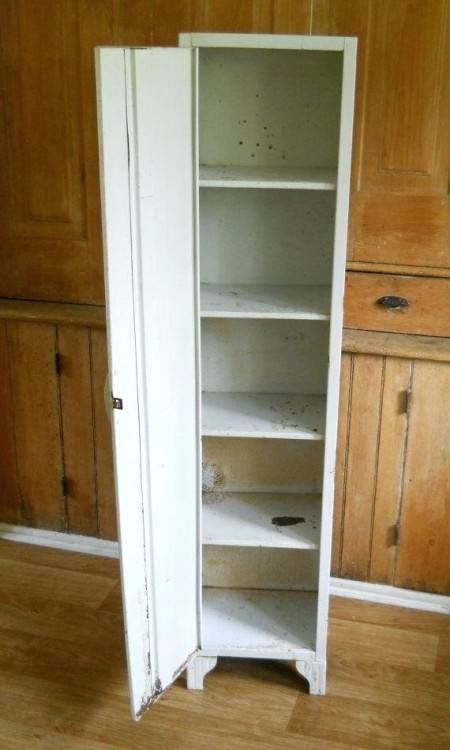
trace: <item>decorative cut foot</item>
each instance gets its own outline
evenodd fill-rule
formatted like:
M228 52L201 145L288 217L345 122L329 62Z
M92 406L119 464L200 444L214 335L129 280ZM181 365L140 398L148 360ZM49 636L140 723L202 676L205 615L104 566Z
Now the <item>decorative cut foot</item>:
M203 683L205 676L217 665L217 657L196 656L190 663L187 668L187 685L188 689L196 689L200 690L203 689Z
M298 673L308 681L309 685L309 691L310 695L324 695L326 688L326 662L310 661L305 660L303 661L296 661L295 666Z

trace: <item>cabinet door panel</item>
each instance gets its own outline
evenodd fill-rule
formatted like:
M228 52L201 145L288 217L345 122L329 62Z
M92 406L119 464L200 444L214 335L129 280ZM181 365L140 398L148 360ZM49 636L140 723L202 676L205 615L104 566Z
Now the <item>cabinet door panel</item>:
M450 142L447 134L450 123L450 78L445 73L450 61L450 21L447 1L397 0L393 3L374 0L334 0L315 0L313 12L313 33L358 35L358 75L353 170L351 230L349 240L349 259L367 264L374 263L422 268L440 267L450 269L450 205L448 195L448 165Z
M66 514L64 493L62 485L63 469L62 442L60 422L60 403L58 379L55 367L56 337L56 327L52 325L9 320L6 324L8 341L11 386L14 409L13 413L17 468L22 505L22 521L25 525L64 531Z
M449 363L418 361L414 365L412 384L412 399L406 457L398 555L395 585L445 594L450 594L450 367Z
M186 49L105 49L98 54L100 128L103 164L103 198L111 388L121 407L113 411L116 487L132 713L138 717L173 681L199 646L199 551L198 547L199 449L197 332L195 260L195 216L193 151L195 138L192 79L194 53Z

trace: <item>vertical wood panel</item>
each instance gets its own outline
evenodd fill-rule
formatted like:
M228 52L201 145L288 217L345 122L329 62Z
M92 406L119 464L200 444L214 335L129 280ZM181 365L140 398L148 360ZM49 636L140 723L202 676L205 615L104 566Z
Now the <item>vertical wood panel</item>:
M332 551L332 558L331 565L332 575L339 576L341 564L343 523L345 499L346 469L348 454L348 437L351 399L350 401L351 385L352 355L345 352L342 356L341 365L340 398L336 461L336 475L334 507Z
M311 33L312 13L313 0L273 0L273 32L282 34L285 33L306 34Z
M191 3L192 11L192 22L194 30L213 32L221 31L228 32L240 31L245 32L251 31L253 16L253 4L252 0L227 0L226 4L219 0L195 0Z
M99 535L103 538L112 539L117 539L115 496L111 428L104 401L104 391L107 369L106 332L99 330L91 330L91 358L95 438L95 453L97 481L97 498Z
M353 161L353 190L349 242L349 259L362 262L450 268L450 203L448 197L448 173L450 141L447 135L450 124L450 77L444 74L450 63L450 28L448 0L425 2L421 0L315 0L313 7L313 33L358 35L357 93Z
M150 0L101 0L21 1L6 0L0 4L1 46L1 88L3 99L0 115L0 157L4 168L0 172L0 234L3 250L0 260L0 294L31 299L100 303L104 300L99 189L94 54L95 45L124 44L151 44L152 4Z
M97 520L92 403L90 368L90 351L89 330L84 328L60 326L58 330L58 348L61 359L60 390L61 396L61 410L65 474L67 478L67 529L72 533L96 536L98 531Z
M414 366L411 409L406 458L399 547L395 579L395 584L404 587L450 594L450 367L447 363L418 361Z
M381 357L369 355L354 355L351 397L351 409L349 429L347 474L346 481L343 541L341 574L346 577L366 580L369 569L373 506L376 484L378 442L384 361Z
M17 524L21 522L21 500L17 472L15 448L12 394L8 353L7 331L5 322L0 320L0 408L1 418L0 441L0 500L1 514L0 521L8 523Z
M448 46L447 25L447 0L436 0L424 3L420 0L396 0L396 3L374 2L370 28L370 61L367 81L366 104L363 114L364 127L360 188L429 192L446 189L448 175L441 164L435 158L441 126L446 102L442 101L443 71ZM370 106L374 101L378 102L378 107ZM380 63L376 68L375 59Z
M11 75L7 79L6 93L13 127L8 130L8 172L14 235L24 237L51 237L57 232L58 238L81 238L84 234L84 207L82 198L81 169L79 89L75 76L78 61L77 36L77 21L72 2L64 0L56 4L47 0L37 3L21 0L12 3L7 1L3 5L5 26L9 33L4 36L4 50Z
M64 531L64 506L61 483L63 471L60 424L59 392L55 364L56 331L54 326L34 323L7 322L10 357L11 377L13 392L15 435L19 482L23 500L24 522L27 525Z
M382 399L380 433L377 466L377 476L371 546L370 573L370 581L393 584L396 553L396 533L395 528L398 520L403 480L403 467L407 425L407 395L410 383L411 363L407 359L386 358L383 394ZM364 481L363 475L360 481Z
M102 298L101 275L91 277L92 254L98 267L100 262L99 245L96 256L90 241L86 194L86 165L83 138L84 128L82 100L83 85L80 74L80 51L77 6L75 0L67 0L57 3L46 0L37 4L31 0L6 1L0 5L0 22L2 26L1 69L5 136L0 145L3 168L0 175L0 232L3 250L0 260L0 295L40 299L94 301ZM89 126L95 128L95 118Z

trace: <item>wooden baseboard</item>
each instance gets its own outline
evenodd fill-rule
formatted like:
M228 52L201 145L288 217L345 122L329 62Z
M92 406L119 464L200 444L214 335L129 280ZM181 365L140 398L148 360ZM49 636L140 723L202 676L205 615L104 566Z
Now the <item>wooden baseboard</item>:
M65 533L0 523L0 539L8 540L16 542L32 544L69 551L106 557L119 558L118 542L112 541L86 536Z
M388 585L357 581L338 578L331 578L330 591L331 595L357 599L371 602L403 607L450 615L450 596L446 596L400 588Z
M331 578L330 591L331 595L357 599L367 601L445 614L450 614L450 596L445 596L398 588L386 585L335 578ZM118 558L119 550L117 542L79 535L51 531L0 523L0 539L43 546L81 553L114 558Z

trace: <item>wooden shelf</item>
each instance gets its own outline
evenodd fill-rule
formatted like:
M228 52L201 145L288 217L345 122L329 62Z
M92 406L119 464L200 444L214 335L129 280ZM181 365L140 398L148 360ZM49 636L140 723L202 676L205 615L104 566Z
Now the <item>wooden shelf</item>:
M200 187L239 188L292 189L303 190L336 190L336 170L310 167L300 168L247 166L200 166L200 176L199 183Z
M241 285L201 283L201 316L205 318L211 317L222 318L292 319L307 320L330 320L330 307L331 291L330 287L324 286L289 285Z
M317 595L311 592L277 591L247 589L203 588L203 642L202 653L210 651L217 655L244 655L248 652L258 651L261 658L268 656L273 652L283 652L288 659L289 653L305 650L315 650L315 640Z
M321 495L308 495L268 493L246 493L206 493L203 497L203 544L233 546L260 546L274 548L308 549L314 550L319 548ZM292 525L273 524L273 519L290 519L301 519Z
M204 392L202 410L202 435L210 436L250 437L319 440L324 438L325 416L325 397L316 395L283 394L221 393Z

